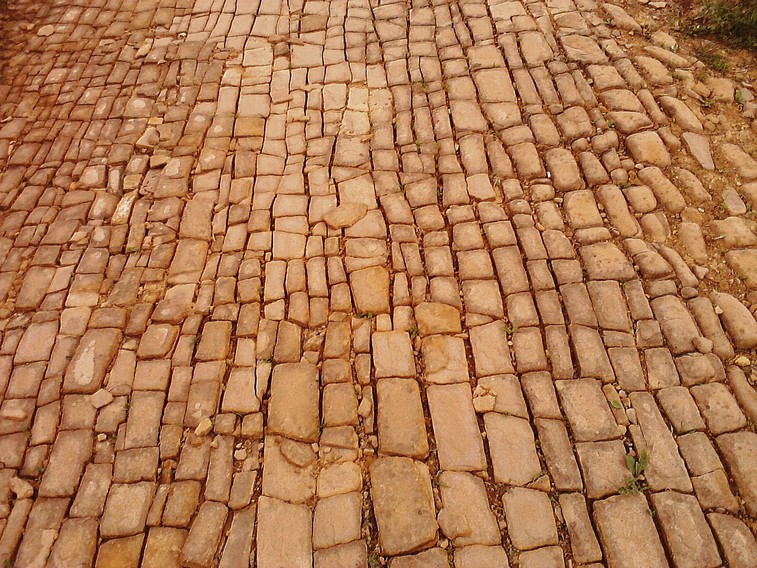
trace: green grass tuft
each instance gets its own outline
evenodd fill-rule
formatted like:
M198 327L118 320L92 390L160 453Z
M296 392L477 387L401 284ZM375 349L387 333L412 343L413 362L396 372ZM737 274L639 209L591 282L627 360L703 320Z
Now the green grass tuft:
M690 20L690 33L697 35L707 35L714 36L732 46L757 50L757 0L700 0L700 8ZM710 65L706 60L702 59L706 64Z
M727 62L719 50L713 45L707 45L695 50L695 54L699 60L703 63L710 69L722 74L728 70L728 64Z

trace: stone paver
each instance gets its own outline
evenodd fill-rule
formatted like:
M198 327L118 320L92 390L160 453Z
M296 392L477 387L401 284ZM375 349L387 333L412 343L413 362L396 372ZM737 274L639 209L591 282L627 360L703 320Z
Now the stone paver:
M498 545L501 540L496 518L489 508L488 499L483 481L471 474L460 472L443 472L439 478L439 483L443 505L439 512L438 519L441 529L445 536L453 540L456 546L479 545Z
M557 544L558 540L557 530L552 511L552 507L547 494L538 490L521 488L513 488L502 497L510 536L514 546L520 550L528 550L543 546Z
M757 183L755 66L740 53L739 74L712 74L689 39L670 36L670 8L664 3L531 1L450 2L302 1L214 2L207 0L50 3L0 0L0 471L0 564L19 566L81 566L326 568L349 567L724 566L755 566L757 368Z
M434 513L434 504L428 468L423 464L408 458L388 458L379 458L371 467L370 474L372 496L382 551L389 555L396 555L415 551L423 548L434 542L437 536L437 525Z
M279 500L261 496L258 507L257 558L260 565L303 567L312 565L312 513L305 505L293 505Z
M720 559L714 537L696 500L693 496L680 494L673 492L653 494L651 500L662 527L663 534L676 566L716 566L720 564Z
M621 567L643 565L667 567L669 565L649 508L644 497L640 495L617 495L594 504L594 518L606 556L609 565Z

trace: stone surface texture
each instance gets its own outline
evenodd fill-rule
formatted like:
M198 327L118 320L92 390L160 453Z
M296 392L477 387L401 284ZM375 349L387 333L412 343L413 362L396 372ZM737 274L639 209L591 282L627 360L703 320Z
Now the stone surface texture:
M757 61L744 52L725 74L709 69L692 37L674 37L670 3L584 0L138 0L0 0L0 565L21 567L262 568L754 567L757 563L757 354Z

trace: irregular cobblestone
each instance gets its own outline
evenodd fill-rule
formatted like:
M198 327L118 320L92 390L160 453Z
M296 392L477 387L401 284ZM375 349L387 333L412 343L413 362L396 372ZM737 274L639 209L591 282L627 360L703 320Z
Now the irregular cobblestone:
M738 77L712 77L691 40L666 34L671 11L661 3L596 2L302 0L48 3L22 0L0 3L0 467L0 561L13 566L369 567L625 566L754 566L755 481L757 234L751 210L757 206L754 100L753 60L741 54Z

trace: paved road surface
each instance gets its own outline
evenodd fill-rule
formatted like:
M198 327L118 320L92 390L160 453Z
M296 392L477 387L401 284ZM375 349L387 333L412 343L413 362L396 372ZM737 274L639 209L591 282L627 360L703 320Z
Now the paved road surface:
M754 524L757 513L757 396L754 389L757 289L757 147L748 123L756 108L752 90L711 73L652 22L652 9L582 0L494 1L103 0L42 2L13 0L3 25L0 63L0 559L10 566L31 566L332 568L375 567L750 567L757 565Z

